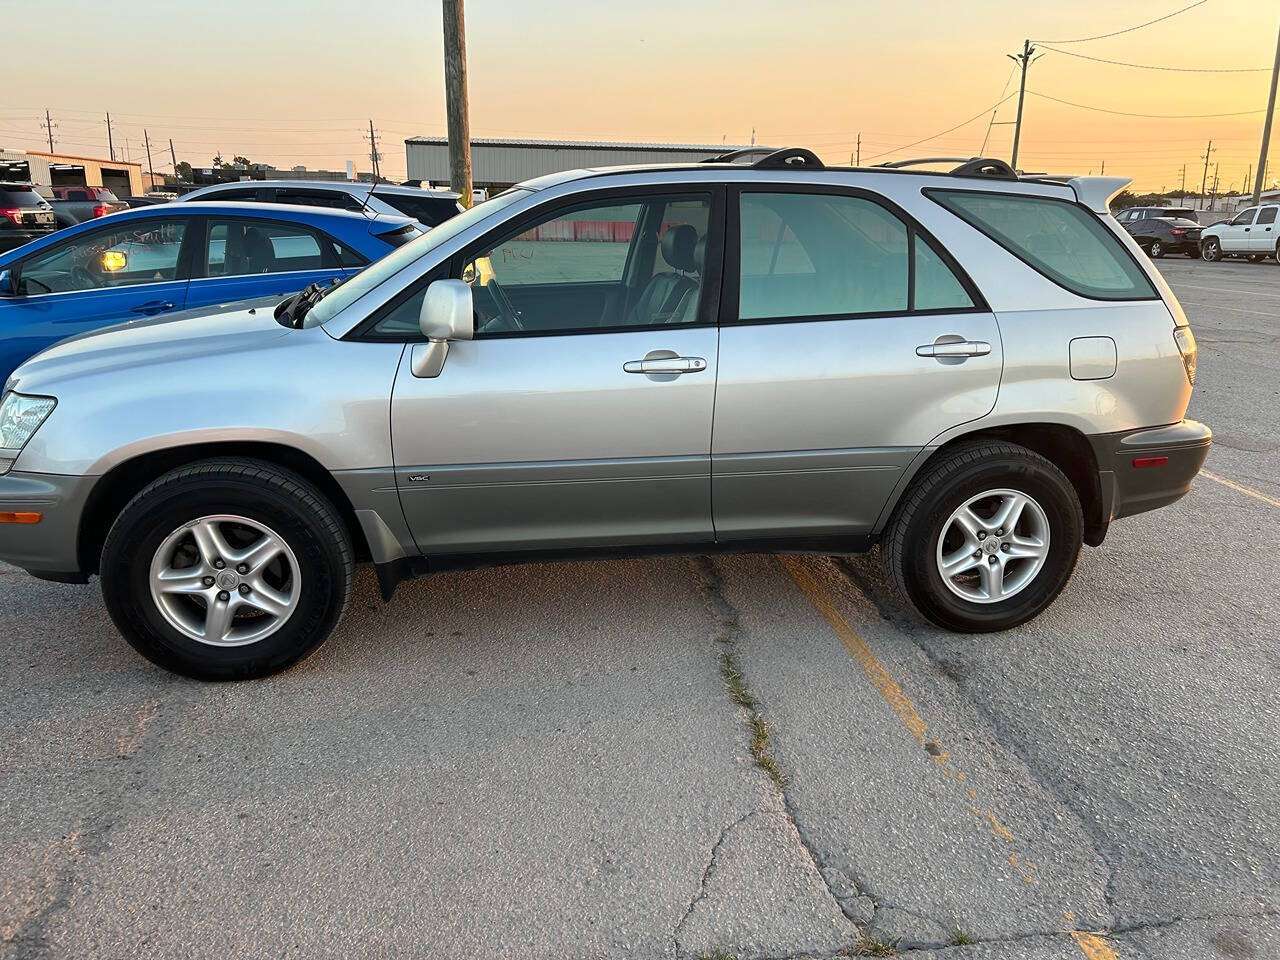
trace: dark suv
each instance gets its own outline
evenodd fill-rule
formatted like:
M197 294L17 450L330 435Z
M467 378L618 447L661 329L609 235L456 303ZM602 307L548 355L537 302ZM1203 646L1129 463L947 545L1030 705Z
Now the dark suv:
M57 228L55 216L49 203L37 194L30 183L0 182L0 252L7 251L54 232Z

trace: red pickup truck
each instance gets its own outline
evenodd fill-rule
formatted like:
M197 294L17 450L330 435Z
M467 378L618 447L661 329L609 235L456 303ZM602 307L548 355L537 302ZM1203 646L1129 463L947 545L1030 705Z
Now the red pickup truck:
M64 227L126 209L128 205L121 201L107 188L100 186L54 186L50 188L54 198L51 204L59 227Z

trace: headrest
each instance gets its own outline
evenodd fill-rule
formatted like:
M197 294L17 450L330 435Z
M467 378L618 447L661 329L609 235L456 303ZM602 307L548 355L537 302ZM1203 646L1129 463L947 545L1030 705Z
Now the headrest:
M705 265L705 259L707 235L700 236L695 244L694 253L695 268L700 274L703 270Z
M698 268L695 255L698 238L696 228L687 224L679 224L668 229L661 239L661 250L664 260L672 267L681 272L695 272Z

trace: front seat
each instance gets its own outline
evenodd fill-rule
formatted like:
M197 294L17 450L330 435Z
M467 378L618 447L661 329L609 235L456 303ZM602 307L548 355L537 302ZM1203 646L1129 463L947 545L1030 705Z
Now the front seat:
M700 286L697 250L700 241L695 227L687 224L672 226L660 239L660 248L663 259L674 271L657 274L649 280L628 317L628 325L650 325L668 323L678 318L683 312L681 308L696 299Z

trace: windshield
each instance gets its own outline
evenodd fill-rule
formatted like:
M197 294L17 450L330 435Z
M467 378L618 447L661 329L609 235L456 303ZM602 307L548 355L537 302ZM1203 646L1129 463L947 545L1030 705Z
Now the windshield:
M512 203L530 194L529 190L514 188L490 200L477 204L394 251L335 287L306 314L304 326L309 327L324 324L376 286L475 224L491 216Z

